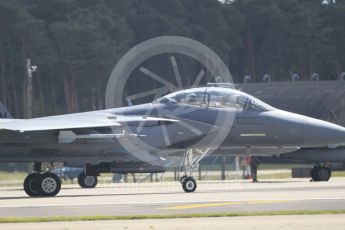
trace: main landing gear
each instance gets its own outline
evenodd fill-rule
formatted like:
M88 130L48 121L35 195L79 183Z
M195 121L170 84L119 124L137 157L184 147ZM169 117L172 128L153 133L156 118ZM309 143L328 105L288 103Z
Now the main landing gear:
M312 181L328 181L330 179L331 175L331 169L325 165L321 165L319 164L315 166L314 167L311 171L311 175Z
M82 173L78 176L78 182L81 188L92 188L96 187L97 183L98 183L98 179L97 176L90 176L86 175L84 172Z
M23 186L25 193L31 197L35 197L40 196L50 197L54 196L58 194L61 188L61 181L59 177L55 174L48 171L47 172L43 172L42 168L54 168L54 163L50 164L44 165L40 162L35 162L34 167L34 169L35 173L31 173L25 178Z
M183 170L185 175L181 177L180 180L183 189L186 193L190 193L195 191L197 187L197 185L196 180L192 177L193 171L194 171L198 169L200 160L204 158L209 152L209 148L204 151L202 151L198 149L188 149L185 154L182 164L181 171Z
M61 188L61 182L59 178L56 174L48 172L42 174L38 173L33 173L28 175L24 181L24 190L30 197L43 196L49 197L58 194Z

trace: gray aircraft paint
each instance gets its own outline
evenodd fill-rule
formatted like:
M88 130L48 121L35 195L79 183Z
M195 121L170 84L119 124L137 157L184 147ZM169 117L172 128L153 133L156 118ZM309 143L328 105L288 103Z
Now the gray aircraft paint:
M280 155L281 158L310 163L341 162L345 162L345 149L344 147L341 147L337 148L309 148L303 149L293 152L286 153Z
M147 161L158 161L163 157L180 153L190 148L213 148L217 151L233 151L237 154L255 154L276 155L302 148L326 146L345 142L345 128L323 121L269 107L265 110L259 111L236 110L232 108L223 108L211 107L207 104L198 106L178 103L164 99L159 102L114 109L26 120L8 119L0 121L0 160L22 162L49 161L49 162L60 161L70 164L78 161L84 163L96 164L100 162L123 161L143 155L147 156ZM60 130L74 132L76 138L69 143L59 143ZM224 132L226 136L217 147L212 141L199 143L201 138L212 140L220 132ZM233 123L216 124L220 112L225 117L233 117ZM126 146L135 145L139 140L147 145L137 145L138 153L129 152ZM231 94L235 93L247 97L251 96L232 89L223 89ZM111 134L117 132L118 136L111 137L106 135L92 138L93 134ZM209 86L208 91L212 98L212 93L217 92L218 88ZM145 116L148 110L152 111L149 117ZM161 127L163 123L166 128L166 134ZM170 140L167 145L165 134ZM140 134L136 129L141 125ZM160 154L157 150L162 150L164 156ZM183 127L182 122L189 125ZM125 128L127 133L122 133Z

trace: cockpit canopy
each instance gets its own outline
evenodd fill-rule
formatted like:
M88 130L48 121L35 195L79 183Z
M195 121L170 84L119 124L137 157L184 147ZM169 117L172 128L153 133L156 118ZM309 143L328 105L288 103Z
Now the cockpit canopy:
M164 103L167 102L190 105L195 106L203 106L223 108L232 108L237 110L254 111L266 111L273 110L274 108L258 99L240 91L232 89L227 88L213 87L205 87L201 88L196 88L184 90L172 93L165 96L156 100L156 102Z

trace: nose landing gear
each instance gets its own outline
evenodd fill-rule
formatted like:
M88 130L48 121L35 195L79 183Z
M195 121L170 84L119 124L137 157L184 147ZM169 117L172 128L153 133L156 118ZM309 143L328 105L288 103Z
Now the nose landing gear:
M182 188L186 193L190 193L195 191L197 187L197 185L196 181L193 177L192 175L194 170L198 170L200 160L204 158L210 151L211 150L207 149L204 151L202 151L198 149L188 149L185 154L185 155L183 159L181 170L183 170L185 175L180 178L181 185L182 183Z
M183 189L186 193L190 193L195 191L197 187L197 184L194 178L192 177L187 177L180 183L182 183L182 187Z

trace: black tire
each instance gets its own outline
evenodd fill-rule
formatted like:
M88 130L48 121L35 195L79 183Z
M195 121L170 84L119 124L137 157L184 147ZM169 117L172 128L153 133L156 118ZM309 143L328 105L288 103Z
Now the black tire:
M195 191L197 187L197 184L195 180L191 177L187 177L182 183L182 187L183 189L186 193L190 193Z
M327 167L315 167L311 170L311 174L312 180L317 182L320 181L328 181L330 179L331 175L331 169Z
M23 185L25 193L31 197L41 196L40 195L39 190L36 182L35 179L37 180L37 177L40 175L36 173L31 173L33 174L29 174L25 179Z
M189 177L185 175L180 178L180 182L182 183Z
M319 181L327 181L329 180L331 176L331 172L330 168L326 167L320 167L317 171L317 175L319 179Z
M318 174L317 172L319 168L320 167L314 167L311 171L311 177L313 181L320 181L320 177L319 179Z
M61 188L61 181L59 177L56 174L48 172L38 176L37 181L38 186L40 195L42 196L46 196L50 197L54 196L58 194Z
M78 177L78 182L81 188L92 188L96 187L97 183L98 183L98 179L97 176L88 176L84 173L81 173Z

